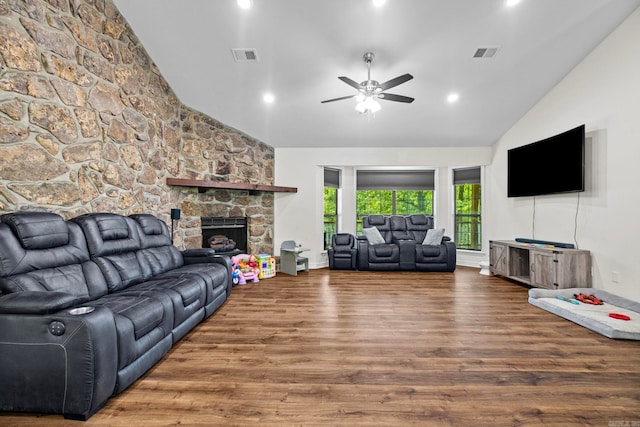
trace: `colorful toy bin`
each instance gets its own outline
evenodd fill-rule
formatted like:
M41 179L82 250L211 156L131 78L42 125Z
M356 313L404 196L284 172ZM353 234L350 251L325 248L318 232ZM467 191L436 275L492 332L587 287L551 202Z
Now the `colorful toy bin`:
M273 278L276 274L276 259L269 254L257 254L257 260L258 266L260 270L259 275L259 279Z

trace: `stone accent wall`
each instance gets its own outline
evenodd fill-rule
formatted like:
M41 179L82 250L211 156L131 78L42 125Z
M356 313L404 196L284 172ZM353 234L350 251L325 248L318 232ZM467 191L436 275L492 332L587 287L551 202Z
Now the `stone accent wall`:
M273 148L182 104L167 83L111 0L0 0L0 213L21 210L44 210L58 213L68 218L88 212L153 213L170 224L169 210L176 207L183 209L174 240L179 247L197 247L201 245L200 216L251 216L250 247L252 252L273 252L273 193L249 195L248 191L211 190L201 194L194 188L171 188L165 185L166 177L192 178L251 183L273 184Z

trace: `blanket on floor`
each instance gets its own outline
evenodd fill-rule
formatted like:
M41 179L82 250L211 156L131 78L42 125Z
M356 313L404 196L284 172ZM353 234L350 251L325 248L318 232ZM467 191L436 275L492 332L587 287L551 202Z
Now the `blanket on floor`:
M529 290L529 303L555 314L610 338L640 340L640 303L626 299L603 290L591 288L576 288L553 290L533 288ZM583 293L595 296L603 301L604 305L594 305L582 303L575 304L556 298L559 296L571 299L575 296L573 295ZM609 313L617 313L629 316L630 320L621 320L610 317Z

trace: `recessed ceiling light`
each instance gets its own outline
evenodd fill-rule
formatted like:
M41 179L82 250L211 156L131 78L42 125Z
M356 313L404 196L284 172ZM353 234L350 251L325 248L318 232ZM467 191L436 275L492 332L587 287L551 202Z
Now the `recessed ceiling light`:
M382 7L386 2L386 0L372 0L373 5L376 7Z
M251 6L251 0L237 0L237 3L240 8L245 9L249 9Z
M520 2L520 0L506 0L506 5L510 7L513 6L514 6Z
M263 101L268 104L272 104L275 100L275 96L271 93L265 93L263 96Z
M447 102L452 103L454 103L458 101L459 99L459 94L455 93L452 93L447 96Z

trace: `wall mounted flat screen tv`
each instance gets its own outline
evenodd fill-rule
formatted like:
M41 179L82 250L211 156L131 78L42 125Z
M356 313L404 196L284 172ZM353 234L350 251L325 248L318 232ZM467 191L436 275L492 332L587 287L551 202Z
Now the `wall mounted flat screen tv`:
M523 146L508 150L508 197L520 197L585 191L585 124L575 128L551 137Z

